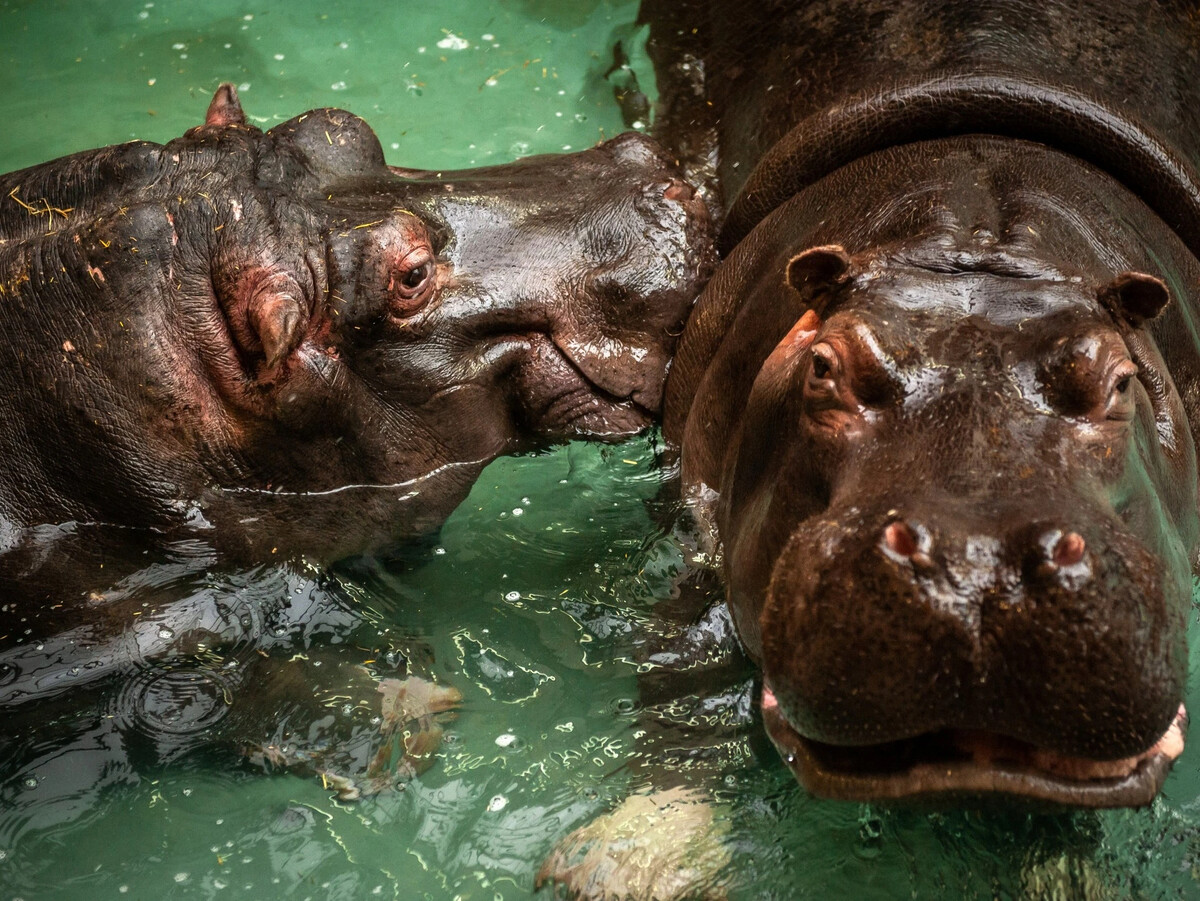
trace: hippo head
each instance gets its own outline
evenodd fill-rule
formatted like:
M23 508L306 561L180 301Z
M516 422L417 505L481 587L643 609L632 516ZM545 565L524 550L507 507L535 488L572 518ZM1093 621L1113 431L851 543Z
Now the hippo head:
M342 110L318 110L271 130L276 159L267 163L295 197L300 184L310 230L321 237L282 269L300 273L301 290L268 291L275 319L235 335L242 371L227 381L242 395L248 386L261 422L286 424L291 432L328 433L321 456L301 442L279 478L267 478L249 498L243 486L233 495L258 507L279 505L288 523L313 505L313 493L355 485L360 521L382 534L426 531L440 523L464 494L482 465L499 455L572 438L619 439L647 427L657 415L674 340L712 262L705 207L648 138L627 134L580 153L535 158L471 171L433 172L383 167L378 142L364 123ZM255 469L266 474L279 465L278 428L272 428ZM236 267L239 286L278 266ZM303 496L278 494L300 471ZM245 306L252 324L260 301ZM397 503L415 513L396 519ZM240 310L226 312L236 324Z
M1140 200L1100 171L1046 147L984 135L894 147L855 161L805 189L763 219L718 268L690 319L668 382L664 434L680 447L683 485L723 567L730 610L742 643L763 673L762 713L768 732L801 782L816 794L856 801L991 793L1081 806L1134 806L1152 799L1183 746L1187 624L1200 535L1195 446L1199 360L1190 287L1200 279L1198 260Z
M136 143L76 155L0 178L6 189L57 211L50 230L23 209L0 208L0 275L6 292L1 414L15 426L0 430L0 517L21 526L69 520L206 531L225 550L254 559L279 551L332 559L436 528L464 496L481 468L499 455L576 437L621 438L642 429L657 413L670 354L692 302L713 264L707 212L648 138L626 135L580 153L452 174L390 170L369 126L339 109L314 110L264 132L247 124L234 89L219 88L204 124L164 146Z
M803 783L819 794L855 799L998 790L1072 804L1142 804L1153 796L1182 745L1180 700L1186 675L1185 618L1192 586L1188 550L1195 537L1195 459L1178 395L1145 326L1170 301L1166 285L1150 275L1127 271L1102 286L981 258L950 272L882 252L852 256L838 246L819 246L794 255L780 274L795 321L755 376L724 472L718 511L731 604L742 640L764 671L763 715L770 734Z

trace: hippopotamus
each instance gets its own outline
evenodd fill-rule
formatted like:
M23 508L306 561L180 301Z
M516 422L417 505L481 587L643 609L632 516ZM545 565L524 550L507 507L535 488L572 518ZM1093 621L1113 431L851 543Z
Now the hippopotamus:
M1200 88L1200 21L1180 4L1058 0L1035 7L1007 0L974 3L764 2L748 5L645 3L663 97L659 133L720 202L722 261L688 321L667 386L664 434L678 449L684 494L720 562L727 604L740 644L761 674L759 706L767 732L803 786L818 795L855 801L1001 794L1078 807L1138 806L1152 800L1184 745L1187 619L1200 548L1195 445L1200 423Z
M314 109L264 132L248 124L233 86L221 86L202 125L163 145L139 141L80 153L0 177L0 544L22 574L44 552L44 525L102 523L138 532L140 542L198 536L230 559L250 561L287 556L331 560L432 531L462 499L482 467L499 455L578 437L621 438L648 426L660 408L664 375L683 320L712 264L706 208L650 139L631 133L582 152L457 173L390 169L368 124L343 109Z
M665 372L684 319L715 260L707 209L652 139L629 133L584 151L471 170L438 172L389 167L369 125L344 109L313 109L265 132L249 124L232 85L217 89L202 125L163 145L139 141L81 153L0 177L0 704L18 734L36 734L54 718L53 754L27 747L29 767L103 745L106 772L129 773L142 761L168 762L201 748L238 749L262 767L316 773L343 798L376 791L428 767L458 690L432 681L427 660L391 643L324 567L350 555L373 553L434 533L496 456L578 438L619 440L649 426L659 416Z
M1154 799L1185 743L1186 631L1200 552L1196 455L1200 399L1200 21L1186 4L914 0L760 0L746 4L644 0L660 91L655 131L709 197L719 219L722 260L688 320L666 387L663 433L677 455L683 500L724 589L680 634L682 647L645 654L645 669L683 668L675 698L696 692L702 669L729 664L727 627L756 674L745 717L761 722L786 765L810 793L832 799L954 805L984 799L1065 808L1142 806ZM704 785L684 787L696 755L654 778L648 819L644 794L563 840L540 873L581 897L720 897L720 861L703 868L680 860L680 847L704 847L716 827ZM652 764L678 752L689 724L681 721L642 758ZM717 731L710 704L702 729Z

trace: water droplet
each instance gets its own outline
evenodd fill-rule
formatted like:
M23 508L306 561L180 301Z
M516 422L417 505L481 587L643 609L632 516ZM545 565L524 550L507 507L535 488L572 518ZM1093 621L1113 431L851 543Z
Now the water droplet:
M38 784L37 778L32 776L26 778L23 782L24 787L28 789L33 789L37 788Z
M520 592L516 591L508 591L504 596L505 600L509 602L514 602L520 600Z
M164 626L158 630L158 637L164 639L170 639L175 637L175 632L168 627Z
M489 802L486 809L491 812L496 812L501 810L507 806L508 800L502 795L495 795Z
M508 748L516 744L519 740L517 736L511 733L503 733L495 738L495 744L502 748Z

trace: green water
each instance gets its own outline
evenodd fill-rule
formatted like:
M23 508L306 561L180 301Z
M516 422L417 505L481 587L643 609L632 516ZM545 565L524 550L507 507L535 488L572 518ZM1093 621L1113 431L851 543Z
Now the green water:
M115 738L103 706L86 714L48 712L45 726L8 739L9 753L0 753L0 900L137 898L485 899L530 897L535 869L559 838L641 786L621 769L635 747L637 689L632 648L655 603L666 600L686 554L646 510L661 485L652 437L609 448L576 445L493 465L432 545L412 549L391 566L344 566L332 576L303 569L248 575L257 591L295 596L326 592L351 601L367 633L387 646L427 649L434 675L464 692L464 702L435 766L404 789L353 803L339 802L316 778L262 774L195 754L164 762L132 748L125 768L100 765ZM392 164L457 168L588 146L623 129L602 75L614 36L627 37L637 4L571 2L339 4L336 11L312 3L0 2L0 170L8 171L81 149L137 138L165 141L198 122L217 83L237 82L250 119L264 128L313 106L344 105L373 124ZM1149 810L1055 816L990 810L926 813L813 801L767 753L710 781L731 860L721 877L734 898L1200 898L1200 751L1194 742ZM350 642L332 646L357 662L370 650ZM227 577L213 575L204 589L235 592Z

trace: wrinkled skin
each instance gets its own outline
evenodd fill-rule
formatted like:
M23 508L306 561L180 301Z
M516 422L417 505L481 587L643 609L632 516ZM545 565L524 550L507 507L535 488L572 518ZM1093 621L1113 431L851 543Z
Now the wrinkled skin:
M78 798L198 752L216 756L214 765L284 768L314 776L344 799L385 789L431 765L459 692L436 681L430 653L407 636L391 636L321 564L434 532L495 456L575 438L619 439L647 427L660 410L664 376L681 325L713 262L707 211L650 139L627 134L580 153L450 174L389 169L367 124L343 110L314 110L264 133L247 124L233 89L219 89L203 125L164 146L134 143L74 155L0 179L0 648L0 702L10 727L0 739L0 796L61 766L80 781L49 778L70 800L42 799L39 817L77 816Z
M232 558L255 560L277 553L333 559L434 530L465 494L481 468L498 455L574 437L618 438L643 429L660 407L662 381L676 334L710 264L705 209L647 139L627 135L581 153L438 177L388 170L371 129L349 112L315 109L265 133L247 124L231 86L221 87L203 125L164 146L138 142L75 155L0 178L0 321L0 546L22 574L42 550L35 527L60 523L108 523L174 538L196 534Z
M1198 537L1195 437L1200 424L1200 348L1196 319L1200 263L1196 72L1200 70L1200 31L1192 14L1174 4L1014 3L761 3L735 11L720 4L646 3L664 93L662 136L726 209L720 241L727 254L689 321L667 389L665 434L679 447L685 492L718 550L737 636L762 674L761 709L768 733L801 782L816 794L858 800L1001 793L1071 805L1132 806L1150 802L1183 747L1186 630Z

